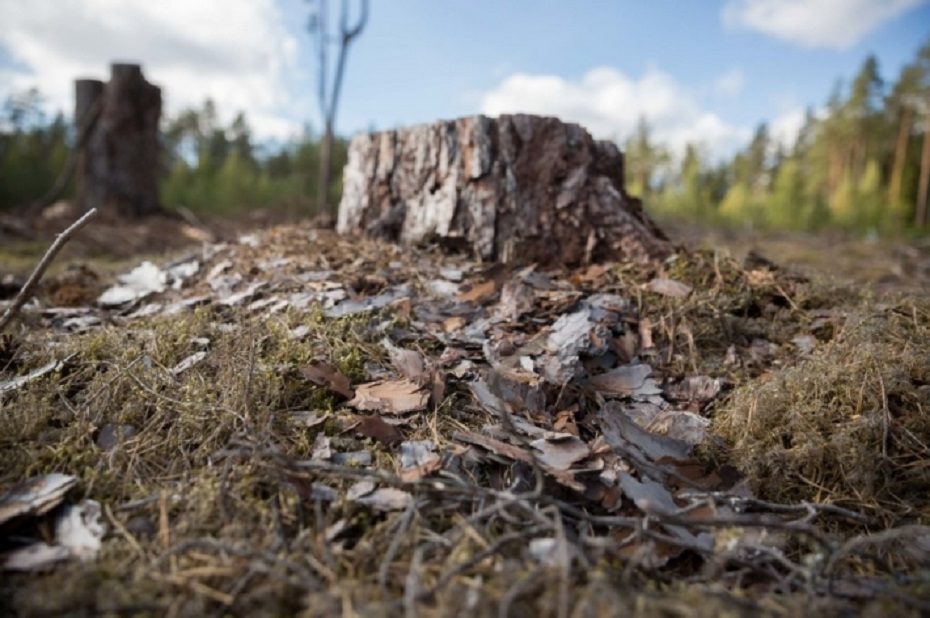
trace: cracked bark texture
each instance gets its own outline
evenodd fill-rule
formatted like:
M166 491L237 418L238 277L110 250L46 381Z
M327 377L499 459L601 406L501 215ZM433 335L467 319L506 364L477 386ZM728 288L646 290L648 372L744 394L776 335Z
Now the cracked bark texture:
M594 140L582 127L553 118L519 114L496 117L474 116L391 131L355 135L350 144L337 225L340 234L362 234L408 244L431 241L471 251L484 260L572 265L609 260L650 261L666 257L673 249L664 234L643 211L640 201L625 194L623 175L623 155L612 142Z

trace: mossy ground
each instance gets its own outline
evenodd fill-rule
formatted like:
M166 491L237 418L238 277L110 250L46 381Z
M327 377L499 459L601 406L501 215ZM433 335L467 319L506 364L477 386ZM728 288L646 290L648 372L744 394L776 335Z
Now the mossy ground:
M63 370L30 383L0 399L0 490L37 473L66 472L81 479L80 494L102 502L111 531L95 562L64 564L48 574L3 576L0 604L25 615L394 615L414 610L423 615L631 615L635 616L764 615L889 611L888 600L858 603L748 586L738 589L667 575L655 578L616 560L577 561L569 572L528 560L520 536L506 537L532 524L527 518L487 526L413 488L422 506L417 513L376 514L344 500L326 504L309 498L313 482L324 481L342 492L352 479L344 474L309 473L281 462L310 458L317 433L327 433L347 448L367 448L384 468L392 468L389 448L342 432L348 414L333 395L301 378L296 370L311 360L328 360L355 381L363 378L366 363L387 364L379 342L386 322L407 320L403 312L388 310L334 321L317 312L284 312L261 322L240 311L206 307L187 314L107 324L82 334L61 335L26 322L0 355L4 375L20 375L53 359L69 358ZM878 517L877 527L906 522L927 522L930 428L930 303L920 296L878 302L864 290L767 271L748 271L721 252L706 251L681 255L663 267L664 274L695 288L687 298L670 298L642 290L654 270L618 266L582 286L594 291L609 289L633 299L653 326L658 365L667 374L725 377L734 388L712 414L715 437L709 455L744 471L759 498L834 502ZM454 387L434 409L404 430L406 439L429 438L447 446L455 429L480 426L481 420ZM99 431L107 425L132 425L138 433L108 451L97 446ZM404 598L413 585L426 590L459 565L462 571L426 599ZM169 370L202 346L209 339L207 358L178 376ZM815 350L801 356L793 338L814 335ZM307 428L299 411L328 415L328 421ZM321 258L335 264L355 260L318 246ZM382 247L379 260L416 259ZM755 340L770 343L759 356L750 354ZM329 541L337 524L343 530L338 549ZM307 337L289 335L297 325L310 328ZM731 346L741 353L732 363Z
M885 303L863 303L847 316L832 339L812 354L759 380L739 386L715 417L715 432L732 446L731 461L749 475L755 488L770 499L782 501L809 500L851 506L892 523L915 522L930 524L930 303L913 298L904 298Z

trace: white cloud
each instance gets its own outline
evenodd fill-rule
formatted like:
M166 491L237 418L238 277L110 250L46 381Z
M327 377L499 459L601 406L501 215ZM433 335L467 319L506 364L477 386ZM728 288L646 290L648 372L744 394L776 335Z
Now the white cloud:
M286 29L274 0L224 0L220 2L196 2L185 0L0 0L0 41L19 69L0 74L0 90L7 91L37 86L48 99L52 107L70 113L73 106L73 79L80 77L107 78L109 64L114 61L140 62L148 80L161 86L167 111L200 105L206 97L213 97L224 120L241 110L246 112L253 129L262 137L285 137L299 130L299 123L288 121L289 97L286 77L296 71L297 41Z
M732 69L716 79L714 83L714 89L716 93L725 96L735 96L741 92L745 83L745 77L742 71L738 69Z
M688 142L701 143L715 156L728 155L751 135L748 130L728 124L715 114L701 107L696 97L666 74L652 68L637 80L611 67L590 69L579 81L569 81L557 76L516 74L505 79L495 88L483 95L481 103L482 112L491 115L520 112L556 116L582 125L599 138L623 139L632 134L640 117L645 117L653 126L656 139L667 144L677 153L681 153Z
M786 111L775 117L769 124L769 133L773 141L784 148L789 149L793 146L802 127L805 121L806 112L803 108L798 107Z
M926 0L729 0L722 10L721 16L726 26L751 29L807 47L824 47L845 50L860 41L863 37L883 23L920 4Z

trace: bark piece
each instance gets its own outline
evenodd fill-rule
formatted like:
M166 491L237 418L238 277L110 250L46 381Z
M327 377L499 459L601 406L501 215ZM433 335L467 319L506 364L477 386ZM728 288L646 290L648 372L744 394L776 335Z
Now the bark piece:
M358 410L373 411L388 414L398 415L425 409L429 398L429 393L416 383L405 379L399 380L385 380L357 385L355 392L355 397L345 404Z
M410 493L396 488L387 487L377 489L370 493L355 500L358 503L379 511L396 511L406 509L413 501L413 497Z
M426 373L423 357L416 351L401 348L393 344L388 337L382 338L382 345L387 351L392 363L396 370L409 380L417 382L421 381L424 377Z
M516 461L532 464L534 460L533 455L524 449L481 434L465 430L460 430L453 433L453 439L483 448L497 455ZM571 472L554 468L542 462L539 462L542 469L560 484L576 491L583 491L585 486L575 479Z
M541 463L558 470L568 470L576 463L588 457L591 453L590 449L586 443L577 437L569 435L561 435L556 437L536 439L530 443L538 452L537 457Z
M387 446L391 446L401 441L403 438L399 430L386 422L378 416L356 416L358 423L354 428L357 433L382 443Z
M43 515L59 505L63 500L66 493L76 486L77 481L76 477L58 473L52 473L41 476L31 478L13 487L0 497L0 526L16 518L24 516L38 516Z
M321 362L314 362L301 368L300 372L303 377L315 384L326 388L349 399L355 396L349 379L337 369L331 365Z
M574 264L621 259L644 261L665 258L671 251L670 242L644 212L639 201L625 193L623 178L623 155L612 142L594 140L582 127L553 118L518 114L493 118L475 116L391 131L356 135L350 145L337 226L341 234L363 234L411 244L435 238L452 247L467 248L485 260L537 262L544 264Z
M630 364L617 367L605 373L590 378L589 383L595 390L605 395L628 396L641 396L658 395L662 393L655 380L649 377L652 373L652 368L645 364Z
M658 294L675 298L685 298L691 293L692 287L684 283L672 279L662 278L654 278L647 285L648 289Z

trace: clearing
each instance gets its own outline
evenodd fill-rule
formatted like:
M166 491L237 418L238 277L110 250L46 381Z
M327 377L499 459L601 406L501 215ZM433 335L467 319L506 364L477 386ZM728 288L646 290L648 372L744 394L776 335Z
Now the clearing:
M114 274L134 269L141 259L67 267L87 254L79 240L0 343L0 492L42 474L61 491L32 486L18 503L0 502L0 544L25 572L3 574L0 604L21 614L306 615L761 615L866 611L917 615L930 610L930 314L927 247L800 237L703 236L662 264L650 267L615 264L552 270L487 265L436 250L345 239L303 223L276 227L156 258L113 289ZM61 518L78 507L90 550L63 549ZM29 250L12 266L6 246L7 296L26 267ZM52 549L44 561L22 549L39 541ZM751 245L770 258L733 259Z

